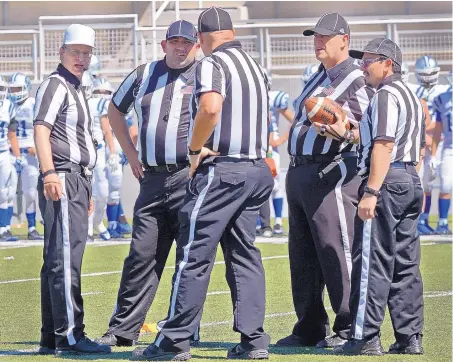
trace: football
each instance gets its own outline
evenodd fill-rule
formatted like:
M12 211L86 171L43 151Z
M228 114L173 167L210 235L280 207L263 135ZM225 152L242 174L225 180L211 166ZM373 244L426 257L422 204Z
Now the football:
M305 107L307 116L310 121L329 125L335 123L336 123L335 113L340 113L343 117L346 117L346 113L339 104L332 100L328 98L324 97L311 97L306 100L304 105ZM346 118L346 128L350 130L350 125Z

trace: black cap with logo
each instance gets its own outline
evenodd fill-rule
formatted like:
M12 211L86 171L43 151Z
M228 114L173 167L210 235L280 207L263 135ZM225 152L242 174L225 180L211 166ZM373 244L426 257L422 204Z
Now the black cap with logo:
M354 58L359 59L363 58L364 53L370 53L383 56L388 58L392 60L396 64L400 66L402 65L402 53L398 45L391 40L386 38L375 38L368 43L365 47L363 51L353 50L349 50L349 55Z
M308 29L303 32L303 36L310 36L315 34L326 35L350 35L350 31L349 26L347 22L340 14L336 13L327 13L322 16L317 23L314 28Z
M211 8L204 10L200 15L198 19L198 31L201 33L206 33L224 30L232 30L233 26L231 18L228 12L221 8L217 7L211 7Z

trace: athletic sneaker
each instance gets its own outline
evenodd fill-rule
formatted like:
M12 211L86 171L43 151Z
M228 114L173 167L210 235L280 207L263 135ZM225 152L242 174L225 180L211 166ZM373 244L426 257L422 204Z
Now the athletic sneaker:
M38 233L36 229L32 230L34 231L28 232L28 240L43 240L44 238L43 236Z
M262 232L261 236L267 238L271 238L273 235L273 233L271 229L269 228L264 228L266 229L262 229Z
M131 234L132 232L131 226L127 222L123 223L118 222L117 227L117 231L121 234Z
M99 234L100 238L106 241L111 239L111 236L108 230L104 230L106 231L102 232Z
M277 235L282 235L284 234L284 230L282 226L279 224L275 224L273 229L273 233Z
M449 229L448 224L443 224L445 225L438 225L438 226L434 232L435 235L451 235L452 233L453 232Z
M147 348L137 348L133 351L132 356L133 359L147 360L166 361L186 361L191 359L191 352L173 352L165 351L151 343Z
M13 242L20 240L18 238L18 237L12 235L10 231L8 229L7 231L0 235L0 241Z
M417 227L418 231L420 234L421 235L431 235L434 233L434 229L431 228L428 223L427 220L419 220Z
M109 232L111 239L122 239L123 237L121 233L117 231L119 230L118 229L108 228L107 231Z

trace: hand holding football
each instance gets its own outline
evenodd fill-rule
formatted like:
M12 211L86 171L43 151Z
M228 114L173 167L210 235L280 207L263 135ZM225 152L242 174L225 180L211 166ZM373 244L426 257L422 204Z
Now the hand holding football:
M328 98L324 97L310 97L304 103L308 119L313 123L313 122L329 125L333 124L337 122L335 115L335 113L338 113L344 121L347 129L350 129L350 125L348 121L346 116L346 112L342 109L340 105L334 101Z

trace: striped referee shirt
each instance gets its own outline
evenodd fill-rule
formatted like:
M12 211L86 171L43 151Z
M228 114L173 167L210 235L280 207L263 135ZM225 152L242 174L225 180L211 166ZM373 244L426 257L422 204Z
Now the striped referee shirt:
M350 58L330 69L326 70L322 64L317 71L307 82L301 94L296 101L296 112L295 119L291 128L288 143L288 151L291 156L327 154L334 156L340 152L344 152L355 151L356 146L351 144L344 144L326 137L318 135L308 119L304 105L305 100L310 97L326 97L335 101L341 106L346 113L352 126L357 127L367 106L373 94L373 90L366 85L363 74L359 66L355 64L354 59Z
M34 113L34 125L43 125L51 129L50 140L54 165L56 169L70 162L84 166L90 169L94 168L96 161L96 149L92 133L93 122L90 116L87 102L78 78L71 73L60 64L55 72L53 73L42 82L37 91Z
M395 142L391 157L391 162L411 162L418 163L420 159L420 150L424 142L424 131L425 117L422 105L418 98L402 80L400 74L393 74L392 76L385 78L379 86L366 111L363 118L360 123L360 139L358 163L358 167L359 175L367 174L370 166L370 160L374 142L379 140Z
M231 41L223 44L216 48L210 56L203 58L197 66L192 110L191 131L199 103L200 96L204 93L211 92L218 92L223 98L223 103L219 121L205 146L211 150L219 152L221 156L250 159L260 159L266 156L269 134L269 120L268 79L260 65L243 50L239 41Z
M113 96L112 103L125 116L134 106L138 117L138 123L139 133L138 142L139 158L145 167L150 166L160 166L171 164L187 162L187 143L190 117L189 106L192 93L196 61L182 69L169 68L165 59L141 65L128 75Z

